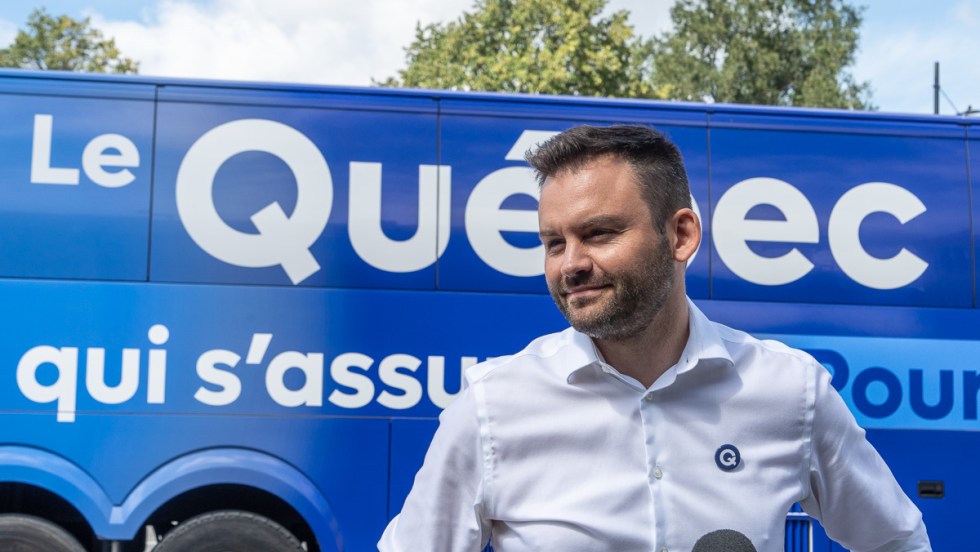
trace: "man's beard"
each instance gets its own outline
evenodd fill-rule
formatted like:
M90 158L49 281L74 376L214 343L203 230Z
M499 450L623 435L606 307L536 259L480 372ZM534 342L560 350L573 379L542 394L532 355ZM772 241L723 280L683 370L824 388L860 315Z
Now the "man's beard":
M661 235L658 245L651 255L637 261L622 273L597 275L593 272L577 278L564 278L556 283L548 282L551 294L560 311L575 329L595 339L608 340L622 340L634 337L647 328L664 307L673 285L673 274L674 262L666 235ZM611 297L598 299L606 302L598 312L591 313L587 316L580 313L574 313L569 305L567 296L560 293L570 287L585 285L603 285L612 284Z

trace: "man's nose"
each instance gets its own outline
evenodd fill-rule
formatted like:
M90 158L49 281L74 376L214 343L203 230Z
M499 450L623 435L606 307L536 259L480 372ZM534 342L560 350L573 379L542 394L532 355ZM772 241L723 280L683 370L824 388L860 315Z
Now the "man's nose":
M565 249L561 269L562 275L569 278L578 276L584 273L592 272L593 267L591 257L589 256L587 248L580 244L574 244L568 243Z

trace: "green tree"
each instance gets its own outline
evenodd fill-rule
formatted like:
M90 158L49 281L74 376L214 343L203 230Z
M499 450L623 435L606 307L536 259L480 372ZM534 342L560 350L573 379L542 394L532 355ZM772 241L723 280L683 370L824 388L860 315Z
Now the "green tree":
M26 30L19 30L13 42L8 48L0 49L0 67L12 67L30 69L115 73L137 73L138 63L129 58L123 57L112 38L106 39L99 30L92 28L89 17L79 21L64 15L53 17L42 8L33 10L28 19Z
M655 77L670 98L684 100L860 109L871 109L869 83L856 83L848 68L853 64L858 42L863 9L851 6L844 0L678 0L671 11L674 29L654 41Z
M650 70L650 43L637 37L628 21L628 11L619 11L608 16L601 14L607 0L477 0L473 12L466 12L455 22L417 26L415 40L406 50L408 66L395 77L379 84L394 86L557 94L644 97L657 95L648 78Z

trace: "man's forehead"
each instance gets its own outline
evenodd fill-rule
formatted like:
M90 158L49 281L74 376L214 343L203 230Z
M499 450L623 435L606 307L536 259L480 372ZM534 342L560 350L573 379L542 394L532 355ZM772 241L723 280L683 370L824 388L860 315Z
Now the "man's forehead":
M593 172L587 173L581 170L557 175L542 188L538 213L540 234L545 235L575 228L582 230L597 226L622 226L635 223L650 216L647 204L631 173L625 175L613 166L608 165Z

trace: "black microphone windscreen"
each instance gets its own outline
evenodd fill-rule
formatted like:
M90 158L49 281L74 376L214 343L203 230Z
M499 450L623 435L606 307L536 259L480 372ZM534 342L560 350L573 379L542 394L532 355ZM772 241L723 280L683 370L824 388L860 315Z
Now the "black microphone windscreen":
M728 529L721 529L709 533L698 539L691 552L757 552L757 550L750 540L743 534L737 531Z

